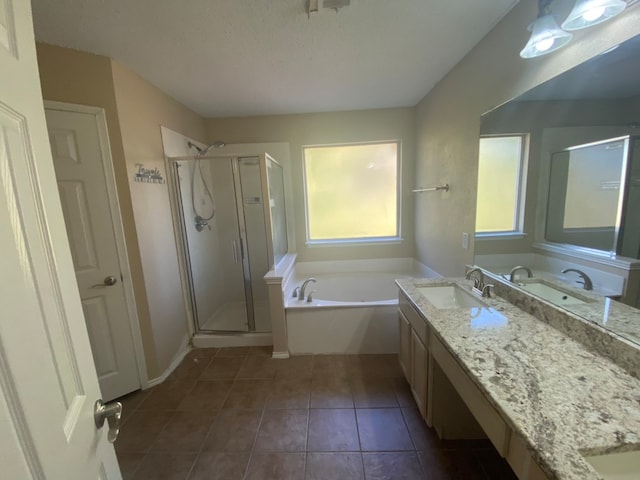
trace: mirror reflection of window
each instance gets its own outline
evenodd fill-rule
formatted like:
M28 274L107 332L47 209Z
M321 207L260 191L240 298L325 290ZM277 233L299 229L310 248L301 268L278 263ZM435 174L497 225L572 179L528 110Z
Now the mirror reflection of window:
M504 136L489 136L480 138L476 220L476 233L489 235L521 232L521 213L523 208L522 191L525 156L525 135L506 135Z
M620 190L624 188L629 138L607 140L593 144L571 147L563 151L552 154L551 163L547 216L546 235L547 240L560 243L569 243L584 247L615 252L623 197Z

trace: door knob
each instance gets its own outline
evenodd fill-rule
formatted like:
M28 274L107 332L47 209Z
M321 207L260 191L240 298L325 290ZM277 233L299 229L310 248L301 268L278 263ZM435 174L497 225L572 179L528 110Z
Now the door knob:
M99 429L103 426L106 418L109 426L108 439L109 443L114 443L119 433L120 423L122 411L122 404L119 402L112 402L105 404L103 403L102 399L98 399L94 405L94 420L97 428Z
M105 277L102 284L95 284L90 288L101 288L115 285L117 282L117 278L114 276L109 276Z

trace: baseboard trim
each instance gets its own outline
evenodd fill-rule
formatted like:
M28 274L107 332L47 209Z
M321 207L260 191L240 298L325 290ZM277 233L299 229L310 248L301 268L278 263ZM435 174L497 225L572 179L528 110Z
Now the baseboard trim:
M192 349L188 344L174 359L164 372L159 376L153 379L150 379L145 386L142 387L142 391L148 389L158 385L164 382L168 377L178 366L184 358Z
M275 359L286 359L290 358L290 355L288 351L280 352L275 352L275 350L272 354L272 358Z

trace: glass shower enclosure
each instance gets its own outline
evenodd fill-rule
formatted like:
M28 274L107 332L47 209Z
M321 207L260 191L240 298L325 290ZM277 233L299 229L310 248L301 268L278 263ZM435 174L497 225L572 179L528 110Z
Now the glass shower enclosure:
M267 288L263 277L273 266L282 253L282 241L286 252L286 221L284 215L284 184L274 180L274 170L279 172L282 181L282 167L267 154L252 156L234 157L209 157L170 160L173 175L172 180L176 203L173 208L181 231L183 262L193 318L197 332L271 332L271 324ZM278 253L274 252L274 243L278 244Z

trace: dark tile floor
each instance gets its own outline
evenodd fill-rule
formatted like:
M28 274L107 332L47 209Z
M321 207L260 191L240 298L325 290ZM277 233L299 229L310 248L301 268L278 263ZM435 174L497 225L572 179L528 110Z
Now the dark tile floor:
M515 480L515 476L488 441L440 441L421 419L394 355L330 356L305 356L282 360L270 359L270 349L260 347L244 348L202 349L192 351L165 383L145 392L136 392L123 398L124 420L116 448L124 479L211 480L384 480Z

